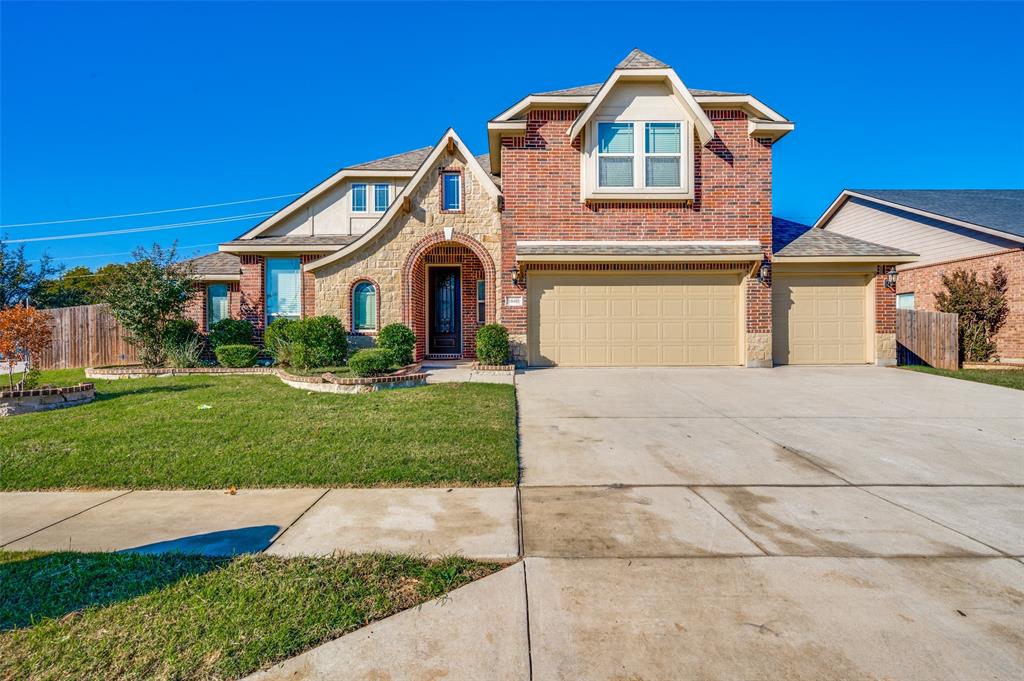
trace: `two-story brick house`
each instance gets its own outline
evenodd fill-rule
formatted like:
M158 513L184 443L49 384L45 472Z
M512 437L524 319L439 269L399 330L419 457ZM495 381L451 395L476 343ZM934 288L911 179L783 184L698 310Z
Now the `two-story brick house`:
M671 67L636 49L600 84L528 95L488 122L489 154L475 157L451 128L432 146L341 170L251 230L194 263L204 284L193 310L202 325L226 315L250 318L259 330L276 317L334 313L367 341L384 324L403 321L418 334L417 356L472 357L476 328L495 321L508 326L517 361L534 366L738 365L755 367L783 363L891 363L895 359L894 298L888 271L913 253L772 219L772 156L774 143L793 130L794 124L751 95L689 89Z

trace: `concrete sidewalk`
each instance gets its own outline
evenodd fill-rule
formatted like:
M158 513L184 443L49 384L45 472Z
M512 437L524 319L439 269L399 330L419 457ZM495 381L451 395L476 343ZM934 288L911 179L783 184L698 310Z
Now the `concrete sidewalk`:
M33 492L0 493L0 548L7 550L64 550L87 551L126 550L145 552L178 551L220 556L268 550L277 555L323 555L335 552L395 552L431 556L454 553L481 560L512 560L520 554L515 488L463 488L441 489L404 488L400 489L266 489L238 490L234 495L220 490L178 491Z

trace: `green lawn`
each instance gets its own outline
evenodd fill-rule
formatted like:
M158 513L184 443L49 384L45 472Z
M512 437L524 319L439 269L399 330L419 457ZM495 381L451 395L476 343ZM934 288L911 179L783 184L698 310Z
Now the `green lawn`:
M904 369L924 373L995 385L1024 391L1024 369L963 369L956 371L935 368L928 366L905 366Z
M0 679L236 679L374 621L443 594L501 567L454 557L431 561L399 556L374 554L321 558L285 558L257 555L218 559L177 554L147 555L108 553L0 553Z
M509 485L517 479L515 400L512 386L491 384L445 384L356 395L313 393L289 387L273 376L195 376L97 381L97 400L89 405L0 419L0 490L80 488L196 488L311 486L384 486ZM78 372L44 372L43 382L76 383L84 377Z

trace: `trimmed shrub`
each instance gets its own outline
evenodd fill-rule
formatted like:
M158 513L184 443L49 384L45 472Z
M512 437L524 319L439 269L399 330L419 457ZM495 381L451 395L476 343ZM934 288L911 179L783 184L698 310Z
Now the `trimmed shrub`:
M215 354L220 365L225 367L236 368L252 367L256 365L257 358L259 354L259 348L253 345L239 344L226 344L218 346L215 350Z
M509 340L507 328L499 324L487 324L478 330L476 336L476 355L479 363L485 365L503 365L508 362L509 352Z
M210 328L209 341L215 352L218 347L225 345L252 345L254 333L253 325L247 320L225 318L216 323Z
M413 331L404 324L394 323L381 328L377 338L377 346L390 351L396 364L403 366L411 364L413 360L416 337Z
M167 365L178 368L187 368L199 366L204 344L202 336L195 321L188 319L172 319L165 324L163 335L164 351Z
M190 319L173 319L168 321L165 325L163 333L163 340L165 348L172 346L179 346L201 336L196 322Z
M301 321L284 318L280 318L273 321L266 329L264 333L264 346L266 351L271 354L277 364L288 366L292 363L292 333L297 330L296 325L301 325Z
M335 317L328 315L323 315L305 319L293 325L287 327L288 340L292 341L293 362L305 368L336 366L343 364L348 354L348 340L347 333L341 321ZM294 347L295 342L305 347L301 350ZM297 355L302 355L303 361L299 362Z
M394 357L389 350L381 348L359 350L353 354L348 363L349 368L358 376L363 377L383 375L388 373L394 363Z

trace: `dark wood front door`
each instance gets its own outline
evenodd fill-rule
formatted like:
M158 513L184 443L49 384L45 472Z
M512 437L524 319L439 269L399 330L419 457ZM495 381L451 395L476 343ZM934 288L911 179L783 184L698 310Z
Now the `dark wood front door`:
M433 354L443 354L460 355L462 351L461 344L461 300L460 269L456 267L430 267L429 271L428 301L429 319L429 342L428 353Z

